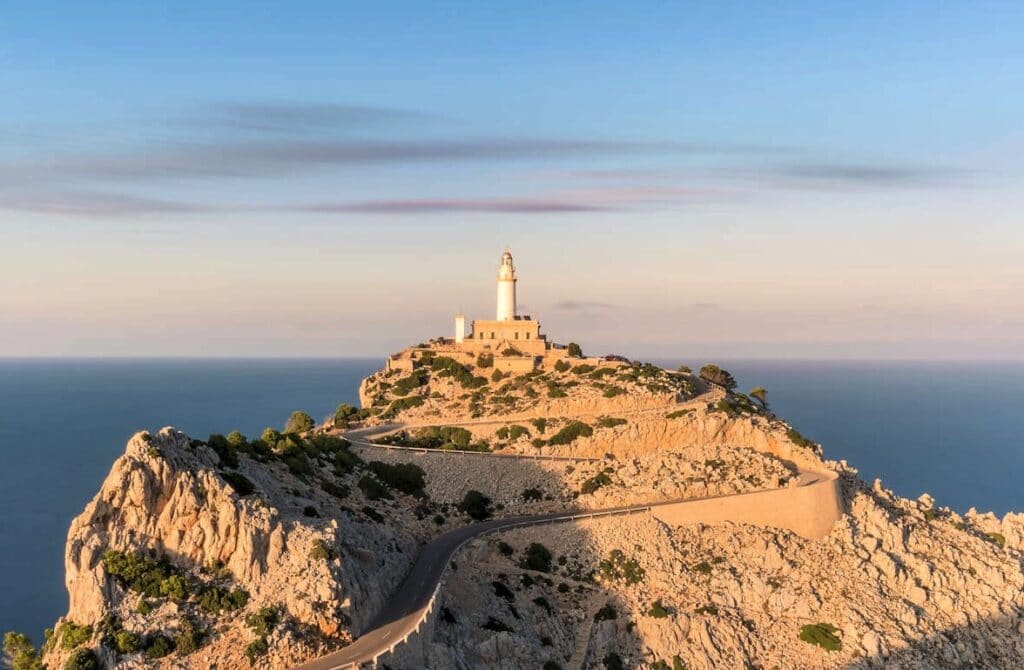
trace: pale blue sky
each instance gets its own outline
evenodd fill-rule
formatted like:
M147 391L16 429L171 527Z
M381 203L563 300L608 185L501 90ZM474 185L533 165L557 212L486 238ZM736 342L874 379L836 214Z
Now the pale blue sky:
M511 246L521 270L520 297L554 338L636 356L1024 358L1024 288L1021 178L1024 174L1024 7L1019 3L556 3L226 3L161 8L148 3L10 2L0 15L0 355L375 355L448 330L451 312L485 317L492 311L494 267L504 245Z

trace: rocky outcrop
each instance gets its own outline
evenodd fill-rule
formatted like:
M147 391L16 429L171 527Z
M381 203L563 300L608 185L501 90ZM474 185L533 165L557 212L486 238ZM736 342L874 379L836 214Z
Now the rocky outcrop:
M341 645L360 632L406 570L416 552L416 536L397 518L394 526L378 524L352 512L333 496L292 474L280 463L261 463L243 456L235 469L226 469L212 449L193 442L184 434L167 427L158 434L138 433L129 441L124 455L118 458L96 496L73 521L68 535L65 563L70 606L63 620L98 630L105 618L144 639L163 633L172 638L186 621L204 631L207 641L190 659L191 667L205 667L200 659L215 658L229 667L248 666L242 650L255 637L244 624L246 616L270 606L284 624L270 635L268 655L260 662L280 666ZM102 557L111 551L165 560L191 585L192 596L183 599L141 596L108 575ZM237 610L209 613L199 603L202 590L215 587L247 593L245 605ZM255 493L241 496L224 478L237 473L252 483ZM63 654L58 645L47 658L57 668ZM139 602L144 601L153 609L141 614Z

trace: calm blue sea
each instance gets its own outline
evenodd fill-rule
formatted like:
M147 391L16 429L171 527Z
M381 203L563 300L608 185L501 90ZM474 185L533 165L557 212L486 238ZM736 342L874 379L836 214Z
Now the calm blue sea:
M342 401L355 403L358 380L379 366L380 360L0 360L0 579L0 631L21 630L39 642L42 630L67 609L63 580L63 550L68 523L90 499L134 430L174 425L197 437L237 429L254 435L268 425L280 426L293 409L303 409L320 419ZM767 388L770 405L808 436L823 443L828 457L848 459L869 480L877 476L900 493L914 497L927 490L941 503L963 511L972 505L1002 513L1011 509L1024 510L1024 380L1024 363L919 363L752 361L718 361L735 375L744 391L757 384ZM675 366L683 361L658 361Z

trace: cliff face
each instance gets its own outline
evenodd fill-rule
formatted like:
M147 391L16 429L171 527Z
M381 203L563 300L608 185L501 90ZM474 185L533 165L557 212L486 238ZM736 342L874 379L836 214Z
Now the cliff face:
M393 527L366 520L345 509L339 500L289 472L285 467L242 458L236 469L226 470L214 450L191 443L185 434L166 427L157 436L141 432L132 438L94 498L70 526L65 559L70 606L64 621L91 626L98 636L104 618L116 620L115 629L137 634L142 640L163 634L172 639L185 627L197 627L206 640L189 658L190 667L206 667L204 659L216 659L223 668L249 666L243 649L258 636L245 625L246 616L271 607L282 624L269 633L267 657L257 661L280 667L343 644L362 628L403 575L415 553L415 533L403 532L400 520ZM102 558L112 551L169 562L169 571L189 582L187 598L141 593L115 579ZM203 593L247 593L242 607L207 605ZM237 473L250 481L257 492L243 497L224 479ZM58 645L49 652L48 661L56 668L65 654Z

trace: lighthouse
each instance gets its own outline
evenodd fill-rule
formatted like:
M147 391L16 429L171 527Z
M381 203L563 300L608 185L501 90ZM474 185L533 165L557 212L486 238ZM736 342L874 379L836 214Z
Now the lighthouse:
M497 284L496 321L513 321L516 317L516 271L511 253L506 249L502 255L498 271Z

